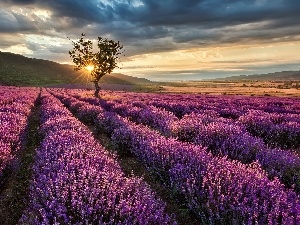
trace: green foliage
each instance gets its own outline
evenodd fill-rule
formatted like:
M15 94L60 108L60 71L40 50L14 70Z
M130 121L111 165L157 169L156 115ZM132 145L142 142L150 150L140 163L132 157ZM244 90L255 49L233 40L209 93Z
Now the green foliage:
M80 77L80 73L73 70L72 65L65 65L45 60L28 58L21 55L5 52L0 52L0 85L25 86L40 86L61 84L72 83L83 83L84 79Z
M91 75L93 79L92 82L98 83L101 78L106 74L110 74L115 68L118 68L119 55L123 53L122 51L123 47L120 43L113 40L110 40L106 38L98 37L97 45L98 49L98 52L93 52L93 45L92 41L84 39L85 34L82 34L80 39L76 41L77 42L72 41L73 45L73 50L69 51L69 54L72 59L75 66L74 70L79 70L91 65L95 68L91 71Z
M61 64L54 62L46 60L30 58L17 54L10 53L6 52L0 52L0 85L23 86L43 86L62 87L66 84L74 84L74 88L78 84L86 84L88 72L86 71L74 71L74 65ZM142 84L147 85L151 85L155 84L155 83L143 78L133 77L117 73L106 74L106 75L102 77L99 83L116 84L140 85Z

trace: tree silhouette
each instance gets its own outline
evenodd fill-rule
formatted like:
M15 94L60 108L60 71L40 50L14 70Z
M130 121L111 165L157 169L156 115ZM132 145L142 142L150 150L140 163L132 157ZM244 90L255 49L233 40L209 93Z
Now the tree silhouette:
M85 69L89 70L92 78L91 82L95 83L95 91L94 96L99 97L100 86L99 85L99 80L106 74L110 74L115 68L119 68L117 64L121 58L119 57L123 52L123 47L120 43L113 40L110 40L106 38L98 37L97 43L98 51L96 52L93 51L93 42L90 40L85 40L84 38L85 34L81 33L81 38L76 41L72 41L73 46L73 50L69 51L69 54L72 59L75 66L74 70L80 70L84 68Z

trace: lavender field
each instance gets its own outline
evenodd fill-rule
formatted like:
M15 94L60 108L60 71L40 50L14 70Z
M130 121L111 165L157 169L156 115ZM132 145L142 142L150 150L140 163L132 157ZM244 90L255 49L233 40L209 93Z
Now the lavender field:
M78 89L0 87L0 118L1 124L0 153L0 219L8 215L3 212L13 206L5 198L6 189L14 189L13 180L18 184L20 179L16 175L24 163L28 164L27 169L27 182L22 189L24 194L14 220L16 224L264 224L300 224L300 99L284 97L214 96L194 94L161 94L102 91L100 99L92 97L92 92ZM134 170L130 173L126 172L122 163L129 156L140 163L145 169L169 194L173 202L162 196L154 185ZM37 120L35 145L29 145L33 135L32 122L33 112ZM30 164L22 158L22 151L32 158ZM31 154L27 153L29 147L33 150Z

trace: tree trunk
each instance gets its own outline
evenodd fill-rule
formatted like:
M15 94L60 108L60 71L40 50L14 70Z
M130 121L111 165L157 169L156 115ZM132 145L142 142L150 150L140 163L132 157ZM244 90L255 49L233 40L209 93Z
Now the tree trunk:
M99 98L99 93L101 89L97 81L94 81L95 86L95 90L94 95L95 97Z

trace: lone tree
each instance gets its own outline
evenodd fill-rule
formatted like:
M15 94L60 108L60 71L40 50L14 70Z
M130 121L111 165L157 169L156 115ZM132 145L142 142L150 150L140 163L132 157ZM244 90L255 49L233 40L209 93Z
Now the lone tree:
M116 68L119 68L117 64L120 58L119 55L123 54L123 47L120 43L113 40L110 40L106 38L98 37L98 41L97 45L98 49L98 52L93 52L93 42L90 40L85 40L84 38L85 34L81 34L81 38L76 41L72 41L73 45L73 50L69 51L69 54L75 64L74 70L78 70L85 69L89 70L92 78L91 82L95 83L95 94L94 92L95 97L99 97L100 86L99 85L99 81L104 75L109 74Z

